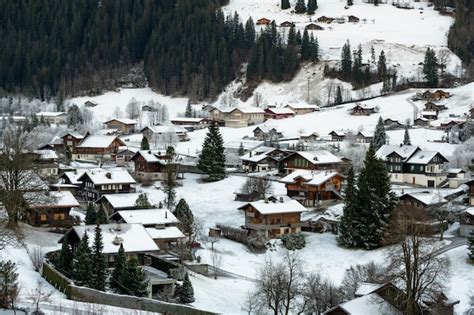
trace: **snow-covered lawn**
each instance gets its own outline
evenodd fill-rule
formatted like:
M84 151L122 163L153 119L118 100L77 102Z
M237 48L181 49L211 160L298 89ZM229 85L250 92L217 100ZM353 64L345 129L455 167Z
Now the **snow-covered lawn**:
M467 252L468 254L467 246L463 246L449 251L445 255L449 258L451 263L450 270L451 274L450 275L448 296L454 300L460 300L460 304L455 306L455 310L456 314L467 314L465 313L470 307L474 309L474 305L469 303L474 303L474 301L470 301L470 297L474 297L474 263L468 261Z

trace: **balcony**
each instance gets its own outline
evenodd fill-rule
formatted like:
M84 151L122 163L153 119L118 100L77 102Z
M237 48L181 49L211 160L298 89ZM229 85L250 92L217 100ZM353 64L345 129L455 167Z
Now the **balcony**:
M245 224L245 226L250 229L257 230L273 230L275 229L286 228L301 227L301 223L285 224L256 224L249 223Z

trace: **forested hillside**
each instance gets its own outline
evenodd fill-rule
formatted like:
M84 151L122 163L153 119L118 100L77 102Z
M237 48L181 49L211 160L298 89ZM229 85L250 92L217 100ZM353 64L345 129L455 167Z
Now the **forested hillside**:
M474 1L470 0L458 0L456 4L456 14L455 21L450 30L448 38L448 44L450 49L461 58L466 65L471 78L474 78Z
M216 96L240 71L242 63L251 57L251 66L248 71L253 81L268 78L275 81L291 78L298 67L299 59L317 59L317 51L309 53L308 49L317 49L313 39L297 34L299 41L286 47L277 33L275 25L270 26L260 41L255 30L254 22L250 19L244 24L236 13L233 17L225 17L220 8L228 0L168 0L164 1L144 0L48 0L40 1L20 0L16 1L0 0L0 36L2 43L0 54L0 88L5 92L20 92L43 99L58 95L64 97L85 92L100 93L103 89L110 88L110 82L129 71L132 66L143 65L146 76L151 86L160 92L169 95L185 95L198 99ZM278 71L275 75L274 66Z

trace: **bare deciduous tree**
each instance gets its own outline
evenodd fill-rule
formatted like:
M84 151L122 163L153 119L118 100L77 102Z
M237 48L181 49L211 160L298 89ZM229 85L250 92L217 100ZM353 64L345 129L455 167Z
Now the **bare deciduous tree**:
M214 278L217 279L217 271L216 269L220 268L222 262L222 258L220 254L216 251L213 250L211 253L212 266L213 266L215 270L214 271Z
M264 106L266 101L261 93L257 92L255 92L253 96L253 105L257 107L262 107Z
M35 269L38 273L41 269L43 261L45 256L45 252L42 247L37 245L30 246L32 247L27 248L27 252L33 265Z
M40 303L42 302L47 303L51 302L51 297L53 293L53 291L47 290L44 283L40 281L38 281L36 287L28 292L27 297L28 300L33 304L35 309L32 314L42 314L42 312L40 312Z
M440 51L439 50L437 58L438 60L438 64L441 69L441 74L444 74L446 68L451 59L451 53L448 49L444 49Z
M257 314L259 309L259 302L254 292L248 291L245 297L244 303L242 305L242 310L246 312L249 315L253 314Z
M264 197L272 192L272 182L264 178L260 178L248 177L243 185L240 190L241 193L246 194L254 194L258 195L256 197L261 199L266 198Z
M311 273L306 279L304 284L302 293L305 307L304 312L307 312L319 315L342 302L342 295L341 290L328 279L323 277L318 273Z
M126 110L127 114L130 119L137 119L140 115L140 104L135 98L131 98L127 105Z
M342 297L347 300L353 299L355 297L355 293L359 287L361 283L367 282L372 283L383 283L387 281L386 271L384 267L372 261L364 265L359 265L351 266L345 273L341 285L341 289Z

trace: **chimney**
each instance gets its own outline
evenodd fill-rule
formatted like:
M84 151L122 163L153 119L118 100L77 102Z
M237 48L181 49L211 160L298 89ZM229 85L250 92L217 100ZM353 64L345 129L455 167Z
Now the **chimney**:
M165 211L165 220L167 217L167 212L169 211Z
M280 203L284 203L284 201L283 197L280 197L279 199Z
M106 176L108 179L111 179L112 175L109 171L108 173L107 171Z

